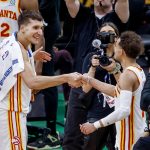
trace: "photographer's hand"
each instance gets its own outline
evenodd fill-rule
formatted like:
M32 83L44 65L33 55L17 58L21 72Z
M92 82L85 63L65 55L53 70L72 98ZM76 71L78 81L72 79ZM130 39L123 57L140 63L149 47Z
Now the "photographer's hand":
M105 66L101 66L102 68L106 70L111 74L113 74L117 82L121 73L120 68L121 70L121 67L119 63L114 60L115 59L110 58L109 60L111 61L111 64L107 66L103 67Z
M98 55L93 55L91 61L91 65L92 67L96 67L100 65L98 57L100 56Z
M111 57L109 60L111 61L111 64L107 66L104 66L100 65L101 67L102 68L108 71L108 72L112 72L116 67L116 64L115 59L114 61Z

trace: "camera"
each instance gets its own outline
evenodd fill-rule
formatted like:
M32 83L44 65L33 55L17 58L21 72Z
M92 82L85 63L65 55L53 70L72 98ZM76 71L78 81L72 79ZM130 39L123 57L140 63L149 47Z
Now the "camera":
M97 49L96 53L94 53L94 55L98 55L97 59L99 59L100 65L105 66L107 66L111 64L111 61L110 61L108 56L106 54L106 49L108 46L108 44L112 43L112 45L115 41L116 35L114 33L108 32L100 32L97 34L97 38L99 38L94 40L93 39L92 46Z
M94 58L99 59L99 62L101 66L107 66L111 64L111 60L110 62L108 55L107 57L106 54L102 54L102 52L100 51L98 51L94 54L99 56Z
M114 33L110 32L100 32L98 33L97 34L97 38L102 42L100 43L108 45L110 43L114 43L115 41L116 35Z

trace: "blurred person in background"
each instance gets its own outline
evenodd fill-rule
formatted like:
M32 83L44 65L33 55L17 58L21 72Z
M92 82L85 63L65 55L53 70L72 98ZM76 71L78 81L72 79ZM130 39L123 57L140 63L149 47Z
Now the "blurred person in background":
M72 72L73 60L72 56L71 56L70 52L65 49L63 49L59 50L56 46L53 46L54 54L55 52L54 63L54 67L55 73L58 69L60 72L60 74L70 73ZM65 116L64 120L66 118L67 106L69 98L70 89L71 87L67 84L65 83L61 86L63 87L63 91L65 102L65 115L64 118Z
M94 0L94 9L84 7L80 4L79 0L65 0L70 16L73 18L74 22L74 32L73 30L75 41L75 47L74 58L73 71L82 72L82 69L83 61L85 57L88 53L93 51L92 46L92 40L96 37L96 33L103 23L108 22L112 22L116 25L119 30L119 31L123 31L125 29L129 16L129 7L128 0L118 0L115 5L115 8L113 9L114 0ZM86 118L86 112L82 105L82 103L78 98L81 93L82 93L82 89L81 88L75 89L77 88L72 88L74 89L71 89L69 101L68 106L67 118L65 128L65 133L63 141L63 149L66 150L81 150L84 143L83 140L83 135L80 131L79 126L81 123L85 122Z
M87 109L88 112L87 117L87 121L92 123L106 116L112 112L113 112L114 108L114 99L105 94L100 92L97 90L86 84L83 84L82 88L85 93L83 100ZM83 65L83 73L87 73L88 71L88 75L97 79L103 82L105 82L114 85L116 84L116 79L115 81L114 75L116 76L120 71L121 67L117 69L115 64L113 62L109 65L106 65L107 69L108 67L112 67L111 70L107 71L100 66L100 57L103 55L100 55L100 50L96 48L95 47L95 52L90 53L85 57ZM107 149L110 150L115 150L115 141L116 131L115 124L112 124L112 125L102 128L99 129L95 132L89 135L85 136L84 150L101 150L106 145ZM108 22L103 24L102 25L97 34L99 34L103 35L104 43L105 41L107 45L105 51L107 58L112 58L114 53L114 44L116 40L119 36L119 32L115 25L112 23ZM109 35L113 35L112 39L114 40L110 41L109 39ZM106 38L104 38L107 33L107 40L106 42ZM88 102L88 108L86 105ZM99 39L100 41L100 37L96 39Z

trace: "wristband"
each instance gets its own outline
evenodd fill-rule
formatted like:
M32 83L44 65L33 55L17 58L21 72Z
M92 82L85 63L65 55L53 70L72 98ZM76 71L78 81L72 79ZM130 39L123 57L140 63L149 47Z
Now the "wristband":
M119 73L121 68L121 65L118 63L116 63L116 66L113 71L109 72L110 74L114 74L114 75Z
M94 127L98 130L101 126L99 121L97 121L93 123Z

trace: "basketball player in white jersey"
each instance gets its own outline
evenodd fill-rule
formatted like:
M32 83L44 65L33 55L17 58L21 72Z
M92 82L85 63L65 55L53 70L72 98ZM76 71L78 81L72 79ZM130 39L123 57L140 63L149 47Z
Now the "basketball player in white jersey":
M42 76L36 76L34 70L32 52L28 50L28 46L32 43L33 44L37 44L43 31L43 19L40 14L33 11L25 11L19 15L18 22L19 30L16 34L11 36L2 41L1 47L0 56L6 56L3 60L1 59L3 62L10 54L9 52L7 56L4 53L5 48L13 47L13 51L15 51L17 47L21 54L21 58L23 58L24 67L23 71L15 75L17 80L14 84L10 89L10 90L4 97L0 102L0 150L26 150L27 135L26 130L26 114L28 113L31 94L31 89L42 89L50 87L59 85L65 83L67 83L74 87L80 86L81 82L81 75L77 73L73 73L50 77ZM5 82L6 78L9 78L8 70L6 75L4 72L5 78L0 79L1 82ZM0 67L4 67L8 66L6 65ZM0 90L0 94L2 94L1 89ZM21 63L18 60L17 63Z
M13 32L18 31L18 28L17 19L19 15L22 10L34 10L38 11L38 1L36 0L31 0L33 1L29 0L0 0L0 41L5 38L11 35Z
M18 27L17 20L20 13L24 10L31 10L38 11L38 0L0 0L0 43L4 38L8 37L13 33L17 31L18 31ZM36 52L34 52L34 59L38 61L41 61L39 62L36 62L37 72L37 73L42 71L38 71L41 70L42 64L40 62L43 62L46 62L51 60L50 54L44 51L42 51L44 46L42 48L41 46L45 42L41 42L43 41L43 38L41 36L42 41L41 39L38 44L36 46Z
M137 56L141 54L142 50L144 49L143 46L141 38L135 33L130 31L129 31L122 33L120 37L116 42L114 50L115 52L114 58L120 62L123 68L123 72L120 76L118 82L116 86L110 85L99 81L93 78L83 74L83 78L84 84L89 84L100 91L108 95L115 97L115 111L106 117L92 124L87 122L87 123L80 125L81 132L85 134L89 134L93 132L99 128L107 126L113 123L116 123L117 134L116 137L116 149L121 150L130 150L132 149L134 144L142 134L144 131L145 126L146 128L145 120L145 116L143 112L141 111L140 107L140 103L141 91L142 91L145 80L145 75L143 71L140 67L136 62L136 60Z

